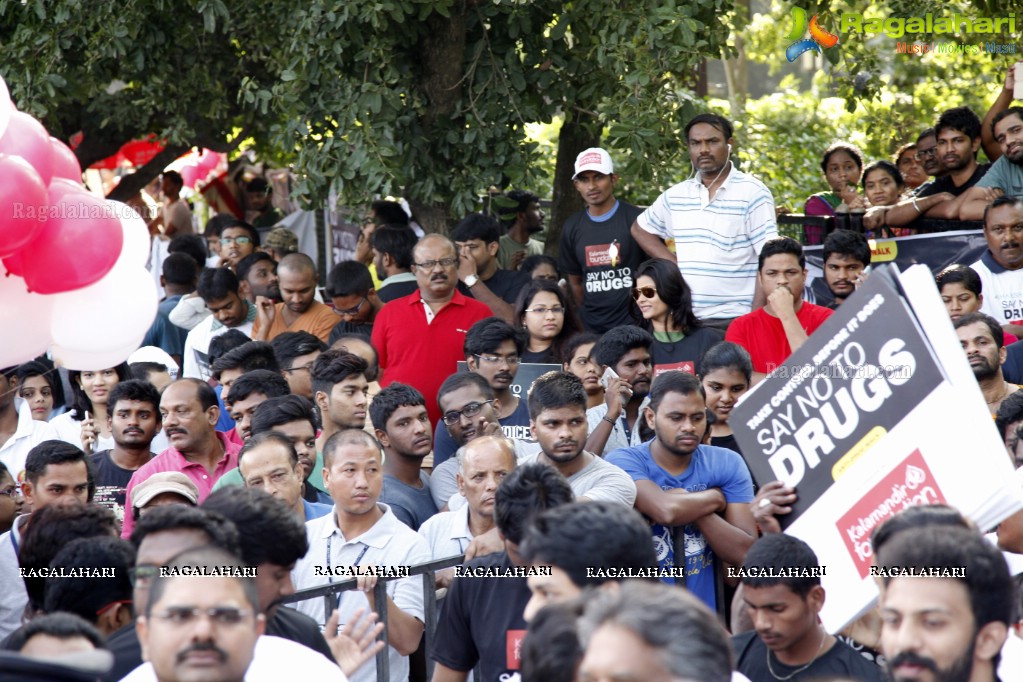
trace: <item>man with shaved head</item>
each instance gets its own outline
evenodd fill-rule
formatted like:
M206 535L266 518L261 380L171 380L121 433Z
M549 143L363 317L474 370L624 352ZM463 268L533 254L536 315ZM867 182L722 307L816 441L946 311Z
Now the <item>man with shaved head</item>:
M315 265L310 257L301 253L291 253L282 258L278 265L277 276L282 302L275 305L270 298L256 296L257 318L253 327L253 340L269 341L284 332L307 331L326 342L332 329L339 319L332 309L314 299L318 278Z
M379 365L383 371L380 385L385 387L396 380L414 386L427 398L427 407L432 424L436 424L441 415L434 397L446 377L456 371L458 361L464 359L462 351L467 330L476 322L492 315L489 307L460 293L456 288L458 281L458 254L453 243L443 235L431 234L419 241L413 252L413 269L419 289L412 294L393 300L380 311L375 321L371 342L379 356Z

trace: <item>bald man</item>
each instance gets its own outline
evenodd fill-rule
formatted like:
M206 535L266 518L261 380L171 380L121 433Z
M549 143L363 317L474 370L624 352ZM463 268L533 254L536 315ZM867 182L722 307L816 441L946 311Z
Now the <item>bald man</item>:
M280 260L277 272L282 303L275 304L268 297L256 296L257 318L253 327L253 340L270 341L284 332L306 331L326 342L333 327L339 319L335 312L324 304L314 300L318 277L315 265L307 255L300 253L290 253Z
M412 268L419 289L410 295L392 300L378 314L373 327L372 344L379 356L379 366L384 371L379 384L384 387L395 381L413 385L427 398L427 410L434 425L441 416L436 401L437 392L446 377L456 371L458 361L464 359L463 347L467 330L476 322L492 315L489 307L457 291L459 258L455 245L443 235L429 234L414 247Z

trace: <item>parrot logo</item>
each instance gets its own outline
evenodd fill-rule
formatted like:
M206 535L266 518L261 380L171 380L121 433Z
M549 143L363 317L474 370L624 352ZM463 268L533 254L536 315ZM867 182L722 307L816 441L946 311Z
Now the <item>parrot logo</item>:
M793 62L803 53L810 50L815 50L819 55L823 49L834 47L840 41L838 36L827 31L819 25L817 13L807 24L807 14L805 9L793 6L792 11L793 24L792 29L786 37L787 41L793 41L785 51L788 61ZM802 38L809 27L810 38Z

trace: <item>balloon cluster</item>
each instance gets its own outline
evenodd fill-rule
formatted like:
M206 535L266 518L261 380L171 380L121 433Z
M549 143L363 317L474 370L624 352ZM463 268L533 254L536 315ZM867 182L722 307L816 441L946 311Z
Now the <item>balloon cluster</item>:
M128 205L94 196L82 185L82 170L72 150L49 134L39 121L13 107L5 81L0 80L0 211L0 358L0 366L17 365L50 349L55 361L71 369L92 370L113 366L123 361L138 347L156 315L157 301L155 284L145 267L149 252L149 233L146 223Z

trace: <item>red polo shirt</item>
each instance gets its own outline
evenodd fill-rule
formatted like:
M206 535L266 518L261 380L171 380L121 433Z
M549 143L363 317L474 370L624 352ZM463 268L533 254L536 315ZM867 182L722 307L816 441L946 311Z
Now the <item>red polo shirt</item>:
M456 290L451 301L436 313L432 321L428 323L420 291L394 300L384 306L374 320L372 342L379 356L379 363L383 371L380 385L384 387L394 382L400 382L414 386L424 395L431 420L435 425L440 419L440 412L436 399L438 389L445 379L457 370L457 362L465 359L463 348L467 331L474 323L492 316L490 308L484 304L465 296Z

